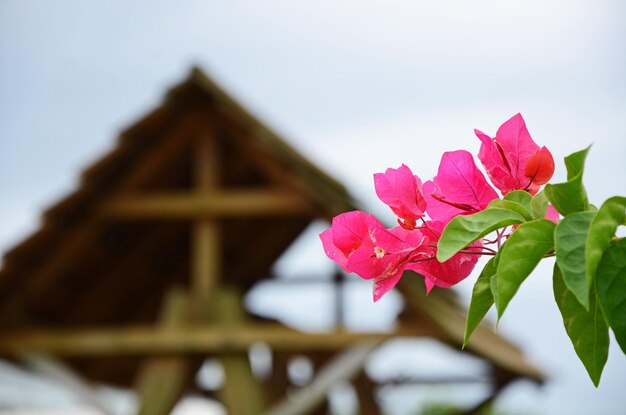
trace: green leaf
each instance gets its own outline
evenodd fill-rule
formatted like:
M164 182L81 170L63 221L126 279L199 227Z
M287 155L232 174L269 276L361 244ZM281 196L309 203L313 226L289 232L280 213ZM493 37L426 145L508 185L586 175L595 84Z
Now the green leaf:
M500 257L497 267L496 277L497 290L496 307L499 319L501 317L510 301L522 283L546 254L553 249L555 223L545 219L538 219L520 225L511 235L506 242L500 249Z
M525 220L523 216L516 212L511 210L498 208L489 209L469 215L458 216L453 219L446 225L438 242L438 246L437 259L441 262L448 260L463 248L493 231L509 225L523 223Z
M584 162L590 147L565 157L565 162L567 170L567 182L555 184L548 184L544 187L547 198L561 215L566 216L571 213L587 210L588 202L586 191L582 183L582 179L584 170Z
M542 190L533 197L531 201L531 212L534 219L541 219L545 218L546 213L549 202L544 190Z
M554 270L553 284L555 299L561 313L566 331L572 342L576 353L586 369L593 383L597 387L601 377L602 371L608 357L609 341L608 327L597 299L597 295L593 289L590 294L589 310L585 309L578 301L571 291L565 286L559 267L555 265Z
M498 301L498 293L497 282L497 278L494 276L490 281L490 288L494 302L495 303L499 302Z
M521 204L514 201L499 199L493 199L489 204L486 209L495 209L493 208L505 209L513 211L521 215L524 219L529 221L533 219L530 212L526 207Z
M532 196L527 191L521 190L517 190L508 193L503 199L518 203L525 207L528 212L531 212L531 206Z
M474 286L467 317L464 337L463 348L466 346L472 333L484 317L494 302L491 290L490 282L496 273L496 257L489 260L483 269Z
M611 241L616 232L617 228L625 223L626 217L626 197L615 196L605 201L598 211L589 228L587 240L587 246L585 254L586 262L586 276L588 285L591 284L596 276L596 271L601 260L605 250L609 247Z
M589 294L590 286L586 277L585 249L590 223L597 213L591 212L576 212L562 219L557 225L555 231L555 247L557 263L562 273L565 284L587 311L589 307Z
M601 305L607 320L615 335L616 339L622 350L626 355L626 239L622 239L612 244L606 251L598 268L596 282L596 288Z

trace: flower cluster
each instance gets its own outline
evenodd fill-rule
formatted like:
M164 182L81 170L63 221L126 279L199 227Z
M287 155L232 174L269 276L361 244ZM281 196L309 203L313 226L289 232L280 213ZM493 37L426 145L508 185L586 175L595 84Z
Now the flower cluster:
M388 229L375 216L359 211L348 212L334 217L331 228L320 234L325 253L344 270L374 281L373 296L375 302L396 285L405 270L412 270L423 276L428 293L434 286L447 288L469 276L481 255L492 255L496 252L487 246L509 236L504 232L499 232L496 239L477 241L466 247L444 263L436 259L437 243L446 224L459 215L466 215L482 211L495 199L499 198L498 193L475 164L473 156L464 149L443 153L436 177L423 183L405 164L374 175L375 191L380 200L390 207L397 218L398 226ZM524 190L533 195L550 179L554 171L554 159L546 147L540 147L532 140L521 115L517 114L503 124L493 138L475 129L475 133L482 143L478 156L490 180L503 196L514 190ZM549 207L546 217L555 221L559 214Z

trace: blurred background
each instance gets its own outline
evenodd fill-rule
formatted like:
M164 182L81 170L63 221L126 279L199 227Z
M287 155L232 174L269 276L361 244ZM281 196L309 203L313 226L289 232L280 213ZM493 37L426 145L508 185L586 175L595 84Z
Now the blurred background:
M203 68L223 88L314 163L340 181L369 210L390 222L394 218L375 197L371 174L405 163L425 181L434 175L443 151L465 148L476 154L479 146L474 127L492 135L503 121L521 111L536 142L549 148L557 159L593 143L584 177L590 198L596 204L615 194L625 194L626 134L622 125L626 111L626 5L619 1L529 1L522 3L495 1L462 2L369 1L309 2L272 1L228 2L192 1L181 4L160 1L110 2L3 0L0 7L0 252L5 252L37 228L41 211L77 186L78 172L111 149L119 131L160 103L164 91L184 78L193 64ZM551 293L551 264L542 264L524 284L498 327L498 332L513 340L550 378L543 387L517 381L498 399L496 409L507 414L558 414L621 413L626 382L626 358L613 346L599 388L594 388L569 343ZM261 284L245 298L249 309L309 331L323 330L332 325L332 293L323 288L283 291ZM0 367L0 413L92 413L50 383L3 363ZM477 362L436 352L429 342L396 341L374 356L367 369L377 375L414 368L440 373ZM350 277L356 287L346 299L346 326L358 329L386 329L401 309L403 300L395 292L372 305L370 286ZM276 275L332 274L332 265L324 256L317 238L325 223L314 223L273 267ZM384 389L385 411L394 414L415 414L426 402L460 405L481 391L404 387ZM337 387L331 402L338 413L352 413L355 399L348 387ZM219 407L202 400L188 399L176 408L182 414L221 412ZM105 388L101 392L121 414L132 406L132 396L123 391ZM469 304L472 276L458 286L461 303ZM563 164L557 161L556 181L565 178ZM209 365L206 376L220 376Z

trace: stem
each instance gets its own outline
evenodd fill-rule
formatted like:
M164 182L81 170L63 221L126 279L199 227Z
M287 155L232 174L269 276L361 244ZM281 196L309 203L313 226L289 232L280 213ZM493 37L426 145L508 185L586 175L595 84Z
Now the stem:
M487 247L483 246L482 249L492 253L495 254L497 253L497 251Z

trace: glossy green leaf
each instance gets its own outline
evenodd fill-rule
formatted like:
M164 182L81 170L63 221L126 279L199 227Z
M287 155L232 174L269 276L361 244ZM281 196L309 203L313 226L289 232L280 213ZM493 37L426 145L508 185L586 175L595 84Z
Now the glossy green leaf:
M514 202L516 202L525 207L528 212L531 212L531 206L532 196L527 191L521 190L517 190L510 192L504 196L503 200L508 200Z
M589 292L590 286L587 281L586 274L585 253L585 249L590 223L597 213L591 212L576 212L562 219L557 225L555 231L555 247L557 263L562 273L565 284L583 306L588 310L589 304Z
M555 265L554 269L553 284L555 299L563 318L564 326L578 356L585 367L594 385L598 386L604 366L608 357L609 341L608 326L606 322L596 295L595 290L592 289L590 294L589 311L581 305L572 292L567 289L564 282L559 267Z
M525 221L524 217L518 213L512 210L497 208L489 209L469 215L458 216L453 219L446 225L438 242L438 247L437 258L440 262L444 262L453 256L459 251L471 243L496 230L510 225L522 223Z
M545 218L546 213L549 202L544 190L543 190L532 197L531 204L531 212L534 219L540 219Z
M500 249L496 275L497 283L497 290L496 307L499 318L503 315L504 311L522 283L546 254L554 248L554 233L555 223L545 219L538 219L520 225L511 235L506 242Z
M596 285L599 300L607 320L615 335L616 339L622 350L626 355L626 239L621 239L614 243L607 249L597 270Z
M494 302L491 290L490 282L496 273L496 257L489 259L474 285L466 322L464 337L463 348L466 346L472 333L490 309Z
M617 228L625 223L626 217L626 197L615 196L605 201L598 211L591 223L587 239L587 245L585 254L586 262L586 277L589 286L592 283L596 275L596 271L601 260L605 250L609 247L610 243L616 232Z
M565 162L567 170L567 182L555 184L548 184L544 187L547 198L561 215L566 216L571 213L587 210L588 204L587 194L582 182L585 159L590 148L590 147L572 154L565 158Z
M533 220L532 216L530 212L526 207L521 204L517 202L508 200L500 199L494 199L488 205L487 209L491 209L496 208L510 210L515 212L521 215L526 221Z
M494 303L497 303L498 301L498 295L497 282L497 278L493 277L490 281L490 287Z

